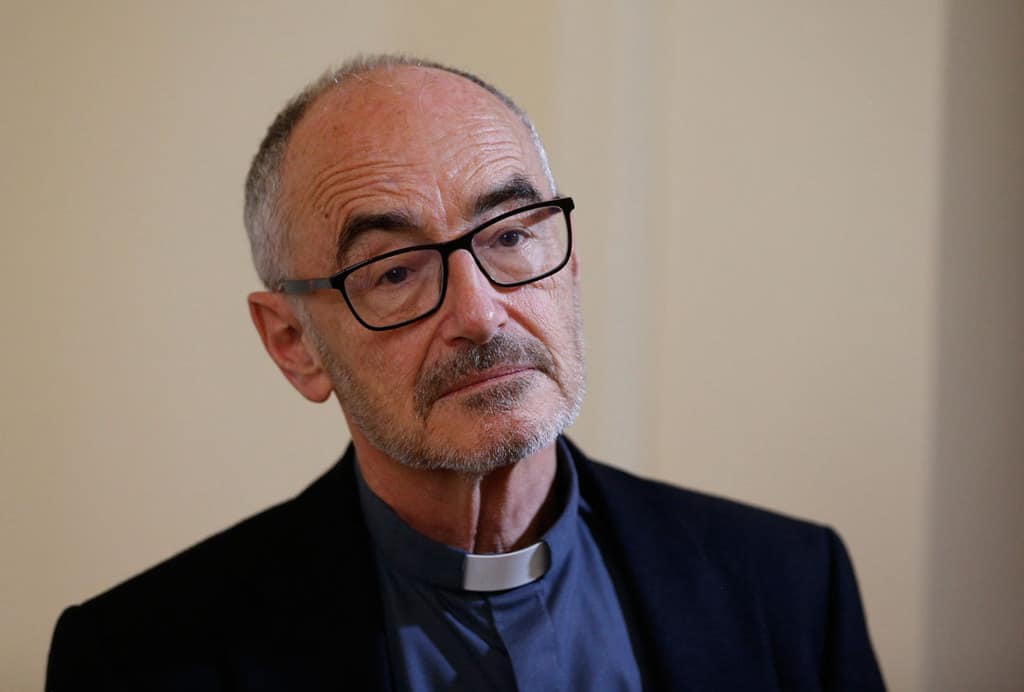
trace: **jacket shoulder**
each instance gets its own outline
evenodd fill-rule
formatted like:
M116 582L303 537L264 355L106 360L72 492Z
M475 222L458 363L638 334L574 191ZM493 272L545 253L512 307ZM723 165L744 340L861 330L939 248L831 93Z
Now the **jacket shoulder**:
M133 614L149 618L155 609L174 613L185 604L192 613L208 604L231 602L241 587L251 583L256 575L266 577L280 572L300 543L299 516L305 513L304 499L307 492L269 508L207 538L81 604L80 611L110 614L116 613L129 620Z
M713 555L723 551L736 558L758 559L766 554L795 551L820 550L835 532L826 526L749 504L641 477L596 461L585 460L594 487L616 517L632 526L642 520L668 535L683 536Z
M227 664L236 669L241 658L269 659L268 650L283 656L319 650L335 623L369 617L370 605L343 609L333 593L372 592L368 544L349 463L343 461L296 497L264 511L210 537L101 594L64 611L56 626L48 662L48 689L86 689L68 682L92 679L117 680L126 689L151 671L171 670L167 677L183 676L194 689L205 689L202 681L217 679Z

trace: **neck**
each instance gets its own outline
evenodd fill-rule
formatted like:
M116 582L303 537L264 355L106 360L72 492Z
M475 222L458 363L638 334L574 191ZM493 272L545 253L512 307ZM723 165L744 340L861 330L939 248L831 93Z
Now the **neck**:
M413 528L430 539L474 553L496 553L507 552L534 544L558 515L553 490L556 467L555 443L517 462L481 476L455 472L413 469L392 459L371 445L354 429L353 442L362 474L369 488Z

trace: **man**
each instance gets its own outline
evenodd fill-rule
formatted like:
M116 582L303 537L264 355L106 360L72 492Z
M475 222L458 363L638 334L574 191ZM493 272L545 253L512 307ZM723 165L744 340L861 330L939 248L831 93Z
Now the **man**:
M470 75L429 63L382 57L350 63L302 92L275 120L254 160L246 186L246 223L258 272L269 290L250 295L251 316L270 356L299 393L317 403L336 393L353 440L341 462L301 495L206 541L60 617L51 652L48 685L51 690L606 689L881 690L850 563L837 536L828 529L642 480L590 461L560 434L576 415L583 393L583 353L570 199L558 195L540 140L525 114L504 95Z

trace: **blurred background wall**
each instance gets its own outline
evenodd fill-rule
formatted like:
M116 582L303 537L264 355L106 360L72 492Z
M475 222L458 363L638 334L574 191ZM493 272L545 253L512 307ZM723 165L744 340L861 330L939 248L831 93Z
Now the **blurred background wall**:
M240 219L242 176L264 130L287 97L329 64L362 51L405 51L471 69L504 88L533 115L548 145L561 188L577 198L589 372L589 398L572 434L592 455L638 472L834 525L853 553L876 649L893 690L1011 690L1024 678L1024 509L1024 181L1024 4L1014 0L863 2L540 2L8 2L0 8L2 271L0 430L0 689L39 690L51 628L59 612L232 522L296 492L333 462L348 438L335 405L312 406L292 391L262 351L245 310L245 293L257 287Z

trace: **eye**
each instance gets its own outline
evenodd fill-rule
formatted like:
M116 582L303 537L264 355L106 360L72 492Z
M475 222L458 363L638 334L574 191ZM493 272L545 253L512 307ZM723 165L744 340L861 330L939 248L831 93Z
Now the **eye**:
M514 247L520 244L524 240L522 231L518 230L506 230L499 235L496 240L496 244L505 247Z
M399 266L390 268L381 275L379 283L385 283L395 285L404 282L409 276L410 270L406 267Z

